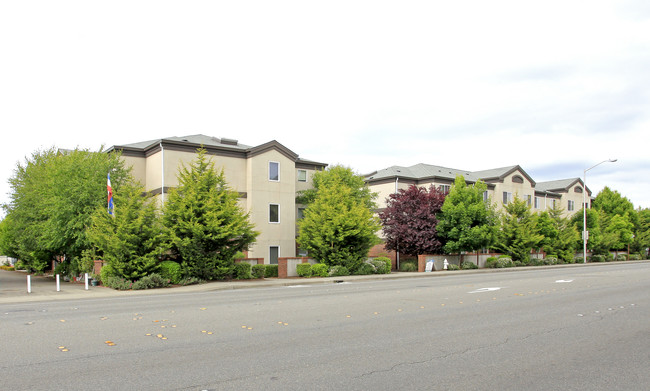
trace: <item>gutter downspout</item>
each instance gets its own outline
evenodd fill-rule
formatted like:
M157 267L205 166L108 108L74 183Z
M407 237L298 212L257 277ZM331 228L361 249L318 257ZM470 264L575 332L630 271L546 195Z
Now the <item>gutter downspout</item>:
M165 199L164 182L164 173L165 175L164 168L164 151L162 143L162 139L160 142L161 154L161 208L164 204Z

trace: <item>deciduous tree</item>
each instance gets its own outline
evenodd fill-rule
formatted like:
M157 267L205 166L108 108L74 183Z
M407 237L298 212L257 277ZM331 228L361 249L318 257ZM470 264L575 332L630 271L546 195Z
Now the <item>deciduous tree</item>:
M374 195L366 188L362 177L353 173L351 169L340 166L334 166L325 171L319 172L314 175L314 191L310 192L306 200L308 205L304 213L304 217L299 223L299 235L297 241L302 248L307 249L310 255L321 262L333 266L339 265L344 266L353 272L364 262L371 247L379 241L375 233L380 229L379 220L373 215Z
M432 186L428 189L412 185L405 189L400 189L388 197L387 206L379 215L382 224L385 241L384 245L387 250L394 250L408 255L433 254L438 253L442 250L443 244L437 230L438 222L437 214L441 211L445 196L442 191Z
M493 243L498 220L495 212L489 201L483 199L484 193L487 189L487 185L481 180L469 187L462 176L457 176L454 184L445 199L442 208L442 213L438 215L439 222L437 228L439 234L443 237L445 242L444 249L446 253L459 253L465 251L477 250L488 247Z

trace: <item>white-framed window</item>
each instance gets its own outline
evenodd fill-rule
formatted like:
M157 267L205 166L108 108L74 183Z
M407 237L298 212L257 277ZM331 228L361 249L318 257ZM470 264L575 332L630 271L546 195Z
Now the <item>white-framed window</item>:
M526 202L528 206L531 206L532 204L532 197L533 196L529 195L524 196L526 197Z
M278 162L270 161L268 170L269 174L269 181L279 181L280 179L280 163Z
M439 190L444 194L448 194L450 192L451 186L452 185L439 185Z
M539 197L535 197L534 202L534 208L537 209L541 209L541 198Z
M569 200L568 201L568 211L574 211L575 209L575 201Z
M504 190L503 195L503 204L507 204L511 202L512 200L512 193L510 192L505 192Z
M278 246L270 246L269 249L269 263L272 264L278 264L278 260L280 252L280 247Z
M280 205L278 204L269 204L269 223L280 223Z
M298 182L307 182L307 170L302 169L298 169L297 172L297 178Z

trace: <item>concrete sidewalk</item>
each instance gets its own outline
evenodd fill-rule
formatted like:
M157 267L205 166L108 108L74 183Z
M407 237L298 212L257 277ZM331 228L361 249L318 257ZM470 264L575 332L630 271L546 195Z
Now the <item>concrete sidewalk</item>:
M60 281L60 291L56 291L56 281L54 276L31 276L31 293L27 293L27 273L19 271L8 271L0 270L0 304L93 298L122 297L145 295L198 292L280 286L328 284L365 280L371 280L420 277L430 277L436 274L450 274L446 272L422 273L415 272L411 273L397 272L385 275L348 276L340 277L312 278L290 278L282 279L276 278L224 281L216 281L194 285L165 288L129 291L120 291L102 286L89 286L87 291L83 282L68 282Z
M199 292L281 286L332 284L336 283L409 278L425 278L449 276L454 276L465 274L524 271L530 271L553 268L605 266L609 264L618 264L650 262L650 260L643 261L628 261L605 263L572 264L496 269L476 269L452 271L417 272L394 272L382 275L368 275L316 278L273 278L225 281L216 281L195 285L132 291L120 291L100 286L90 286L86 291L84 282L60 282L60 291L56 292L56 282L54 276L31 276L32 293L27 293L27 273L19 271L8 271L0 270L0 304L4 304L61 300L73 300L89 298L99 298L122 297L162 294Z

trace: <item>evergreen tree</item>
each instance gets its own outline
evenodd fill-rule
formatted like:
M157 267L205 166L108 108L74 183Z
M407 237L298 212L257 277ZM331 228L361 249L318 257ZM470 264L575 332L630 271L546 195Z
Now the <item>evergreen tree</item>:
M339 166L334 166L325 171L319 172L314 175L314 190L304 213L304 217L299 223L299 236L297 240L300 246L308 250L310 255L319 261L330 266L341 265L354 272L365 260L371 247L379 242L376 233L380 227L378 219L374 216L371 208L374 204L373 195L366 189L362 176L354 175L350 169Z
M540 245L547 254L555 256L565 261L569 262L573 261L576 249L580 236L575 226L569 218L563 217L563 209L556 205L555 207L540 213L537 221L537 230L543 237Z
M497 240L495 246L496 249L512 257L513 261L528 262L530 257L531 250L537 247L544 237L536 231L537 216L531 212L531 207L522 199L515 195L515 199L504 207L505 211L501 215L501 225L497 235Z
M111 216L104 206L97 208L92 217L92 223L86 233L93 247L84 254L87 261L99 258L105 261L102 271L102 276L111 276L120 277L133 281L159 271L159 257L163 255L166 249L163 242L162 227L155 202L149 197L143 196L144 188L129 181L114 193L114 203L120 207Z
M477 250L489 247L493 242L496 231L497 217L495 212L489 201L484 201L483 196L488 186L480 180L472 186L468 186L462 176L457 176L454 184L445 199L442 208L442 212L439 216L438 231L445 241L444 250L448 253L459 253L465 251Z
M255 240L259 233L254 230L248 215L238 204L238 194L229 188L226 182L223 170L217 172L214 168L214 163L207 159L205 149L200 148L196 159L188 167L183 166L178 174L179 186L168 193L163 215L169 245L173 254L182 265L185 276L208 280L230 278L234 268L234 257L238 252L246 250Z

